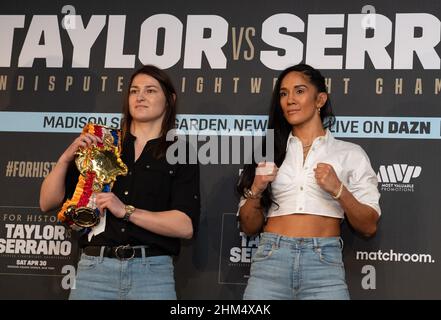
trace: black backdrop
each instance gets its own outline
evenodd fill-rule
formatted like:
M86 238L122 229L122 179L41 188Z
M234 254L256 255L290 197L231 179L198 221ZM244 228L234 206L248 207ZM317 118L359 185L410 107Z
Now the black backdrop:
M186 129L189 122L193 123L193 135L199 129L212 129L226 138L234 133L219 130L216 124L226 123L229 129L240 129L234 119L248 120L246 130L238 135L255 134L265 124L273 82L282 67L304 61L318 67L326 76L338 123L333 131L335 136L361 145L367 152L380 181L382 216L377 235L369 240L361 238L343 224L344 258L351 295L355 299L437 299L441 297L439 269L440 230L438 184L441 174L438 168L440 129L439 93L441 89L440 60L441 5L439 1L371 1L371 7L360 1L232 1L225 3L202 1L164 1L159 2L127 1L117 3L72 1L69 8L61 1L18 1L3 3L0 12L0 167L4 174L0 174L0 298L65 299L73 283L77 253L75 235L57 225L54 214L41 214L38 207L39 187L43 179L64 149L80 131L85 121L96 120L111 125L117 123L129 75L143 63L153 63L168 70L179 92L179 128ZM250 256L259 239L241 237L234 218L238 201L234 188L241 164L211 164L201 166L202 212L198 237L192 241L184 241L182 253L176 260L176 278L179 297L185 299L241 299L247 278ZM376 16L360 15L375 10ZM376 27L366 31L363 26Z

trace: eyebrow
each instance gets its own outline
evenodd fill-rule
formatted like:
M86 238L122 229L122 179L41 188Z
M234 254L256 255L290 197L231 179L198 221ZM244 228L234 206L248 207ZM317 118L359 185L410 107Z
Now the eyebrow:
M142 87L149 88L159 88L155 85L149 85L143 86L131 85L130 88L138 88Z
M308 88L308 86L303 84L299 84L301 85L295 85L294 88L297 89L303 87ZM287 88L285 87L281 87L280 90L287 90Z

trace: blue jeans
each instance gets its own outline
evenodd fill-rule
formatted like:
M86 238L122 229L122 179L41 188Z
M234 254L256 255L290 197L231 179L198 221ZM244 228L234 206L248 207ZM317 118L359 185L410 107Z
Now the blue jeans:
M244 295L244 300L252 300L275 299L279 300L300 299L311 299L346 300L350 298L345 278L345 272L342 257L343 242L340 237L318 238L292 238L270 233L262 233L257 250L252 258L250 277Z
M163 300L176 300L173 260L171 256L156 256L135 258L128 260L121 260L114 258L110 258L99 256L89 256L82 254L78 264L75 287L71 290L69 300L98 300L137 299L148 300L146 299Z

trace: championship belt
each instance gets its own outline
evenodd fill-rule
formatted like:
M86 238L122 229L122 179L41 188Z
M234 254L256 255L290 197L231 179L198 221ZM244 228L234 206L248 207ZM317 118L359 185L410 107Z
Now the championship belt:
M110 192L110 191L118 175L126 175L128 171L127 167L120 158L121 150L121 130L90 123L84 127L82 132L91 134L100 138L102 142L90 146L86 148L80 148L76 153L75 158L75 162L80 174L77 185L72 198L67 200L63 205L58 215L59 221L78 231L95 226L100 222L100 213L95 203L96 193L101 192Z

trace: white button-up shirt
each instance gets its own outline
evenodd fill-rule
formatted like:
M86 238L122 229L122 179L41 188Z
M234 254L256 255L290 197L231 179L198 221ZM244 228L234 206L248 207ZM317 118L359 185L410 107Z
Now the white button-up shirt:
M335 139L327 129L325 136L317 137L313 142L304 163L303 160L303 147L301 141L290 133L287 143L285 160L279 169L276 178L271 184L273 199L278 205L273 203L269 209L267 217L273 217L298 213L303 214L310 214L340 218L344 218L344 212L338 201L316 183L314 170L318 163L326 163L332 166L339 179L358 201L374 208L377 213L381 214L379 203L380 194L377 187L378 182L377 177L364 150L358 145L348 142Z

